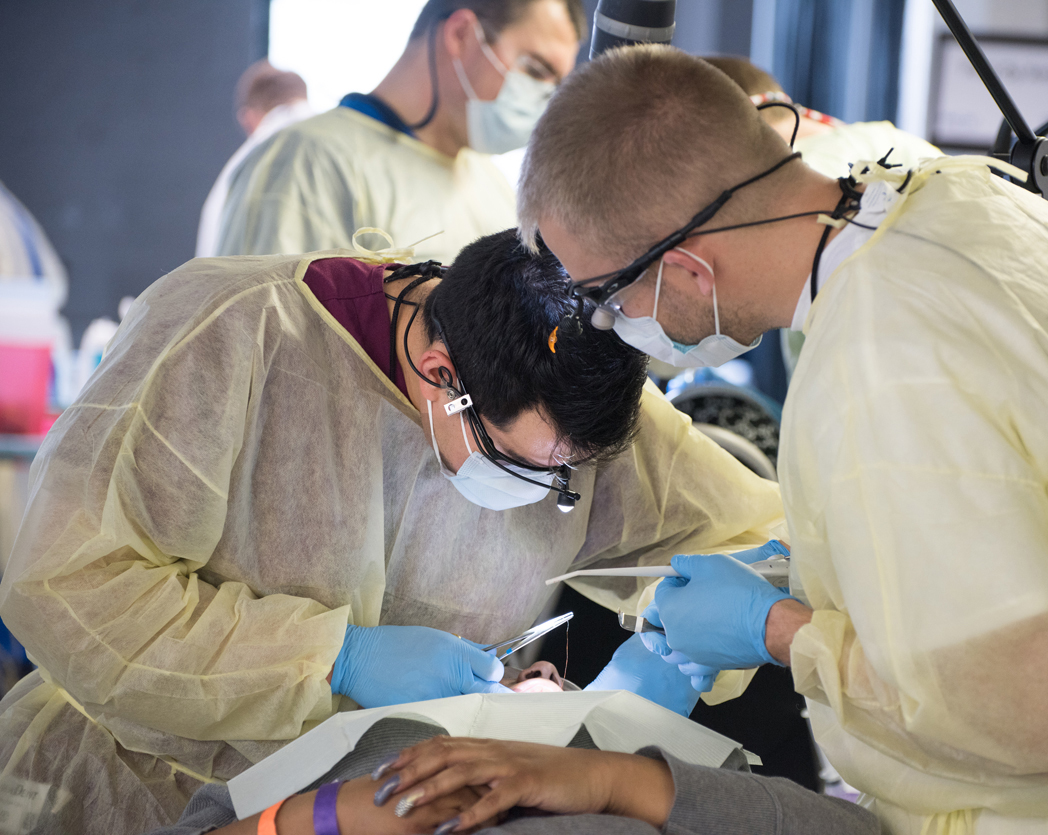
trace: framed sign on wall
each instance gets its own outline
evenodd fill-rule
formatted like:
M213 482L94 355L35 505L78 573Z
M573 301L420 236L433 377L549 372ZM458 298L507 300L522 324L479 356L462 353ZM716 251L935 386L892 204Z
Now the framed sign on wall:
M940 36L934 57L929 116L930 141L943 148L980 152L985 152L992 146L1003 118L999 109L952 35L947 32ZM1048 39L993 36L976 36L987 58L1028 123L1035 130L1048 120Z

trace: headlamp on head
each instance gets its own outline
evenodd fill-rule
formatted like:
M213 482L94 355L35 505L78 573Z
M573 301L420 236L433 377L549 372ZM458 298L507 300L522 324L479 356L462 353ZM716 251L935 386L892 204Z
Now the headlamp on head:
M615 296L638 281L652 265L656 263L668 252L684 243L688 238L705 233L696 231L712 219L737 191L772 174L793 160L801 157L797 152L786 157L766 170L724 191L713 201L701 210L686 224L661 240L623 269L580 281L574 284L571 292L579 301L575 313L565 317L559 327L564 327L569 319L574 319L578 327L585 299L591 301L597 306L590 318L594 327L601 330L611 329L616 319L616 310L610 303Z

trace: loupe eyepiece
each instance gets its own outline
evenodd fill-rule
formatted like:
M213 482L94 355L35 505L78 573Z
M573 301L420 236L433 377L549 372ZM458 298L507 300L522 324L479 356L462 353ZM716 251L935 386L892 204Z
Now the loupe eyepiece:
M607 305L601 305L595 308L591 316L591 324L595 329L604 331L612 329L616 318L614 313Z
M570 480L571 470L567 465L563 465L554 470L555 479L560 482L561 487L557 488L558 492L557 507L561 512L566 513L573 510L577 502L582 496L578 493L570 490Z

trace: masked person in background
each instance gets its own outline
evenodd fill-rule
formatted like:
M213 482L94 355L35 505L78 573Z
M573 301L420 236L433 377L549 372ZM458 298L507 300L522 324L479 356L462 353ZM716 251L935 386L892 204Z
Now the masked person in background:
M347 246L358 227L382 227L399 243L419 242L417 256L450 262L463 246L480 236L515 225L512 189L488 156L524 147L556 84L572 69L585 27L581 0L429 0L420 14L402 57L373 92L347 94L339 107L285 131L248 157L234 176L225 210L218 255L299 253Z
M534 622L553 590L543 580L577 567L663 562L679 551L744 548L765 541L782 519L777 486L754 475L692 428L690 421L645 383L646 358L611 334L586 327L550 343L549 334L574 306L566 277L551 254L531 255L509 229L470 245L445 274L434 262L403 268L338 256L196 259L156 282L135 302L88 387L50 432L33 466L31 501L0 589L0 616L40 666L0 703L0 805L39 796L42 809L34 832L139 833L176 820L193 791L205 781L228 779L341 708L368 707L501 689L502 663L476 648L518 634ZM643 648L637 635L613 660L603 681L632 681L634 691L686 714L697 698L686 676ZM633 581L577 586L608 607L635 607L644 587Z
M845 781L862 790L892 835L1031 835L1048 829L1048 463L1048 277L1048 203L993 174L985 158L938 158L910 170L857 160L853 180L831 180L808 167L761 118L740 88L708 63L669 48L641 47L610 52L575 73L555 96L528 146L519 207L525 239L540 233L584 293L603 304L592 320L645 350L669 354L678 365L715 365L748 350L770 327L802 327L808 338L784 408L779 471L792 548L791 591L809 606L774 588L741 561L721 555L675 557L681 578L660 583L651 615L665 626L665 638L647 632L646 643L687 671L789 663L797 690L807 697L815 738Z

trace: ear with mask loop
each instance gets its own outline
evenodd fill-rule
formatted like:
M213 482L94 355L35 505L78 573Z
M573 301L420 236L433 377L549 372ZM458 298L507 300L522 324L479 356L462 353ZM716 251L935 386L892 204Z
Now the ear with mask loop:
M448 269L435 260L402 267L396 270L383 280L383 284L414 276L419 276L411 282L395 297L386 293L386 298L395 301L391 319L390 364L390 378L394 379L396 364L395 341L401 306L405 304L413 308L403 336L403 346L405 358L410 368L418 378L432 386L446 390L449 399L466 398L469 402L451 412L452 404L445 406L449 415L472 406L472 400L465 390L456 387L450 371L442 366L438 369L439 383L430 379L416 367L410 355L408 340L410 331L421 307L420 303L408 300L404 297L414 289L427 281L442 278ZM447 345L447 341L439 322L433 314L439 337Z
M440 366L438 373L445 387L447 396L450 402L444 405L445 412L448 416L452 416L461 412L473 405L472 399L470 395L464 391L460 391L454 387L452 375L446 367Z

